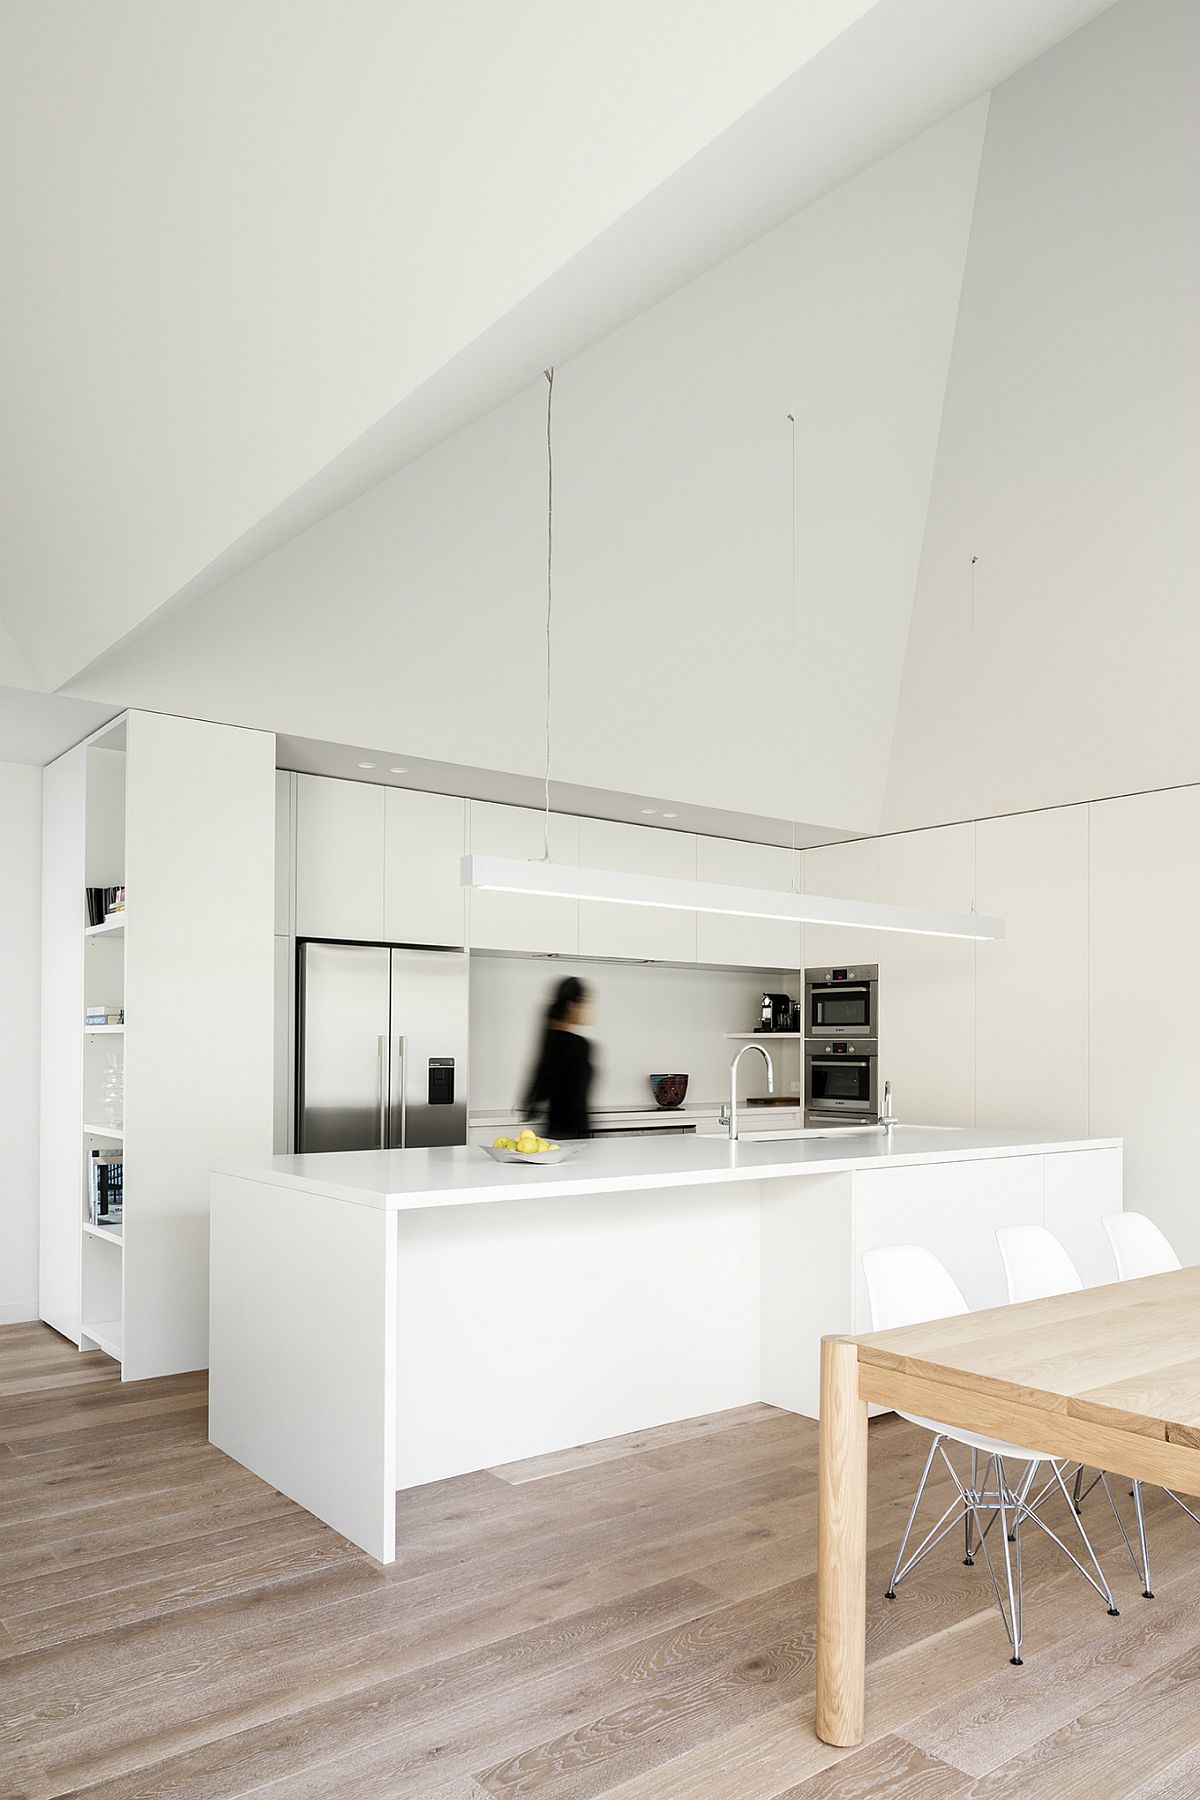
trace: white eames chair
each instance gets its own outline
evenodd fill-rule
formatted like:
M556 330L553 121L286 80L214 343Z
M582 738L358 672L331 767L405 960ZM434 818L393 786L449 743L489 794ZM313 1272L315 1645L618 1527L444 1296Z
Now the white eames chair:
M1106 1216L1102 1221L1113 1251L1120 1281L1131 1280L1178 1270L1183 1266L1166 1236L1146 1215L1132 1210ZM1200 1524L1200 1516L1175 1491L1164 1489L1164 1493L1193 1520ZM1148 1562L1143 1534L1143 1590L1146 1597L1151 1597ZM1140 1502L1141 1484L1135 1481L1133 1490L1140 1524L1142 1518Z
M1106 1216L1102 1221L1113 1251L1119 1279L1124 1281L1178 1270L1183 1266L1164 1234L1146 1215L1130 1210Z
M972 1565L981 1548L1016 1666L1022 1663L1021 1527L1034 1524L1057 1544L1106 1603L1109 1615L1118 1616L1112 1594L1063 1481L1061 1462L1032 1449L914 1415L900 1415L931 1433L933 1438L898 1551L886 1597L895 1600L897 1587L937 1544L962 1521L965 1526L965 1564ZM931 1252L917 1245L897 1245L865 1251L861 1259L868 1292L873 1329L879 1330L964 1314L970 1309L949 1272ZM906 1553L920 1503L935 1459L939 1454L953 1481L957 1495L906 1560ZM1095 1572L1093 1576L1039 1515L1038 1508L1056 1483ZM961 1480L944 1446L948 1440L971 1450L970 1481ZM997 1519L1003 1552L1005 1600L987 1539ZM1030 1497L1037 1471L1046 1462L1053 1474L1034 1501ZM1006 1465L1026 1465L1013 1480ZM979 1457L986 1458L980 1486Z
M1016 1225L997 1228L995 1234L1004 1265L1009 1301L1014 1304L1083 1290L1083 1283L1074 1264L1061 1242L1049 1229L1038 1225ZM1141 1582L1143 1597L1152 1598L1141 1483L1134 1480L1131 1491L1134 1503L1140 1553L1134 1551L1104 1471L1099 1471L1085 1492L1082 1488L1084 1468L1080 1463L1074 1472L1073 1503L1077 1513L1097 1482L1102 1484L1135 1570Z

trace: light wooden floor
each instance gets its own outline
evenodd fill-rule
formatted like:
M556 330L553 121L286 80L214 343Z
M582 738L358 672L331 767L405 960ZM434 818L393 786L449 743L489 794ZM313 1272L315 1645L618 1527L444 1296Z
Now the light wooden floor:
M812 1424L761 1406L433 1486L400 1497L400 1562L387 1572L207 1445L202 1376L122 1387L100 1353L83 1356L40 1325L0 1328L0 1796L315 1797L540 1800L800 1800L800 1796L1054 1796L1191 1800L1200 1792L1200 1531L1158 1496L1153 1504L1158 1600L1144 1602L1094 1499L1087 1508L1123 1610L1114 1620L1051 1547L1027 1554L1026 1667L1012 1669L983 1568L966 1569L949 1542L887 1603L880 1598L926 1440L894 1417L872 1425L868 1744L852 1754L822 1747L812 1734L816 1433Z

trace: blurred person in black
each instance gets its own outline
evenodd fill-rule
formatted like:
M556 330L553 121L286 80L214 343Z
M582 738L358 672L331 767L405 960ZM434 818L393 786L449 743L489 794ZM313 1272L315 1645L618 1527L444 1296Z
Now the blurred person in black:
M536 1066L525 1096L523 1116L543 1118L542 1131L551 1140L584 1138L590 1134L589 1093L593 1077L591 1046L579 1029L592 1018L591 994L584 983L576 977L568 977L560 982L549 1005Z

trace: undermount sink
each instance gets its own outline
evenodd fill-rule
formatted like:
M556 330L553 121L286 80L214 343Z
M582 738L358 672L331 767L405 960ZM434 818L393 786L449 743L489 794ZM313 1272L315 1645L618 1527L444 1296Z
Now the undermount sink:
M858 1125L841 1127L799 1128L740 1132L738 1142L763 1142L793 1140L839 1138L878 1133L881 1128L875 1123L867 1125Z

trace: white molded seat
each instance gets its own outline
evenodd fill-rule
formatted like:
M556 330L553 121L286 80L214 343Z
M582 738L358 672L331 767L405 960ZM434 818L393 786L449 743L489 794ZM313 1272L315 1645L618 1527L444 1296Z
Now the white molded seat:
M1156 1224L1145 1215L1134 1211L1124 1211L1103 1217L1102 1223L1113 1248L1119 1280L1129 1280L1180 1269L1182 1265L1168 1240Z
M1083 1290L1083 1283L1073 1262L1058 1238L1048 1229L1039 1225L1012 1225L997 1228L995 1235L1003 1260L1010 1304Z
M965 1528L965 1565L974 1565L977 1550L982 1552L1016 1665L1022 1663L1021 1536L1023 1525L1035 1526L1061 1548L1115 1616L1117 1611L1106 1579L1064 1483L1060 1460L1047 1454L916 1415L900 1415L932 1434L929 1450L896 1557L886 1597L894 1601L900 1583L960 1522ZM874 1329L883 1330L968 1314L970 1308L948 1270L924 1247L910 1244L881 1247L861 1253ZM939 1455L954 1484L955 1496L912 1554L905 1557L934 1459ZM1060 1493L1095 1574L1090 1572L1040 1515L1044 1500L1055 1491ZM972 1451L969 1477L959 1475L944 1446L947 1439ZM1007 1610L987 1538L997 1520L1007 1598ZM1043 1464L1049 1464L1050 1478L1035 1495L1034 1478ZM1014 1481L1005 1466L1013 1463L1026 1465ZM981 1481L979 1473L979 1454L986 1459Z
M971 1310L953 1278L939 1259L924 1246L904 1244L863 1251L861 1261L866 1281L873 1330L882 1330L967 1314ZM1025 1462L1044 1457L1045 1453L915 1415L899 1415L922 1428L990 1456L997 1455Z

